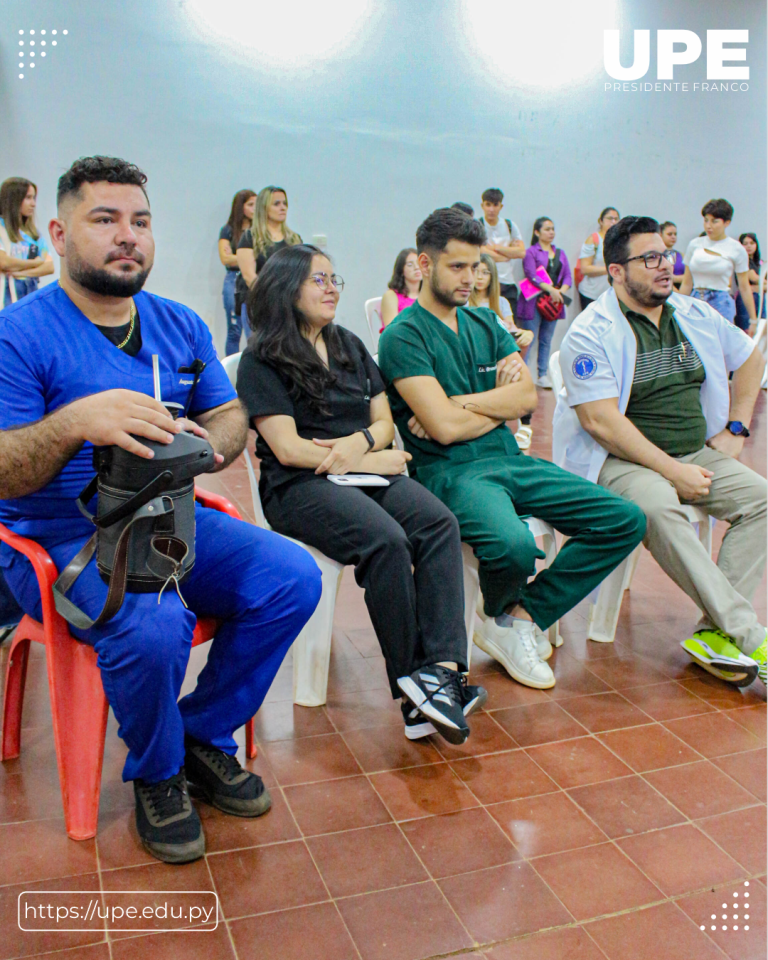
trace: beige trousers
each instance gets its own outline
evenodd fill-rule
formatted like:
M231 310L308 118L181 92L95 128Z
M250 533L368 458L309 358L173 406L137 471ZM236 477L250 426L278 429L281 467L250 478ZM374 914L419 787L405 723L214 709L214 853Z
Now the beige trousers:
M733 638L737 646L748 655L766 639L766 628L758 622L751 600L762 576L766 561L766 504L768 485L765 479L738 461L705 446L699 451L679 458L682 462L698 464L714 473L709 493L693 505L730 525L722 543L716 565L708 555L683 511L674 486L653 470L609 455L597 479L600 485L636 503L647 515L647 528L643 543L664 571L697 605L703 614L696 629L718 628Z

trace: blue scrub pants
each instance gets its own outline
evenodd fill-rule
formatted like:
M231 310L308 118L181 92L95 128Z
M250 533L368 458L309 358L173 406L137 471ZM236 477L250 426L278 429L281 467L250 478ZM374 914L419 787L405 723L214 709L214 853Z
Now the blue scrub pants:
M245 724L258 710L290 646L315 609L321 594L321 574L309 553L283 537L200 505L196 508L196 564L180 589L190 609L186 609L174 590L166 588L158 605L158 594L127 593L122 607L109 622L85 632L70 627L73 634L95 648L106 695L119 724L119 732L129 749L122 779L156 782L176 774L184 763L184 732L235 755L234 731ZM224 621L212 642L207 663L194 691L177 703L188 661L197 616L212 616ZM6 571L8 584L23 609L34 618L41 619L40 593L30 563L17 553ZM67 596L94 618L104 603L107 589L92 560ZM42 543L60 571L80 549L90 534L62 542Z

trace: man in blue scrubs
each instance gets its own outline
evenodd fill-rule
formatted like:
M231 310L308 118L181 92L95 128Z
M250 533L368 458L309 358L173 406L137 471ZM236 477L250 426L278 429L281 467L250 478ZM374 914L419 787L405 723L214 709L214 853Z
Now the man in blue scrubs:
M61 279L0 313L0 522L41 544L61 571L94 532L74 503L93 473L92 446L117 445L148 459L152 454L140 438L169 443L182 428L207 437L216 452L216 469L223 469L244 450L247 420L215 352L208 329L197 315L183 305L141 291L153 264L154 248L145 176L136 166L113 158L95 157L78 159L58 182L58 217L50 222L51 240L61 260ZM308 553L283 538L223 514L196 507L196 565L181 586L188 610L174 590L153 594L127 593L122 607L109 622L73 634L96 649L105 691L129 750L123 777L134 781L137 829L146 848L162 861L185 862L201 857L206 848L199 818L189 799L187 780L213 805L236 816L257 817L270 807L270 797L260 778L239 766L233 735L258 709L290 645L312 613L321 593L320 573ZM194 692L178 701L197 615L223 620ZM13 595L28 614L41 618L40 596L32 566L20 555L3 546L0 561ZM107 587L91 562L70 590L70 599L93 618L103 608ZM194 376L185 372L197 359L204 364L187 419L173 420L154 397L152 355L159 355L162 399L186 404Z

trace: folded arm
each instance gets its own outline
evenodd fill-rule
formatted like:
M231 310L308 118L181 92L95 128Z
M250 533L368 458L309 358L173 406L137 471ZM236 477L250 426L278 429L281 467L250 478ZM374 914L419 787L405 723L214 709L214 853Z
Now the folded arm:
M46 254L38 266L28 267L26 269L13 271L13 276L19 279L41 277L54 274L54 266L52 258L50 254ZM24 261L27 265L36 261Z

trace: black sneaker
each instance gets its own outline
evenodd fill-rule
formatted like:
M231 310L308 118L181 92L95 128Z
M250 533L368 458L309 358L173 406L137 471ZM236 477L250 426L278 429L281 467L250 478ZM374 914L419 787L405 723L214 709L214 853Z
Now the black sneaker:
M465 742L469 734L469 728L464 717L462 691L460 675L457 671L441 666L433 665L418 669L408 677L398 678L398 685L401 691L447 741L453 744L459 745Z
M156 783L148 783L142 780L133 780L136 805L136 825L139 836L145 848L159 860L170 863L185 863L201 858L205 852L205 840L199 816L191 803L187 787L184 767L175 776Z
M201 798L226 813L243 817L258 817L271 808L271 797L259 776L243 768L236 757L210 745L204 744L188 736L185 740L186 751L185 764L191 795Z
M478 685L468 685L466 674L460 674L459 679L461 686L461 697L464 716L467 717L484 706L488 698L487 690L483 687Z
M405 736L410 740L417 740L428 736L437 732L433 724L416 708L409 702L402 702L401 706L405 727Z

